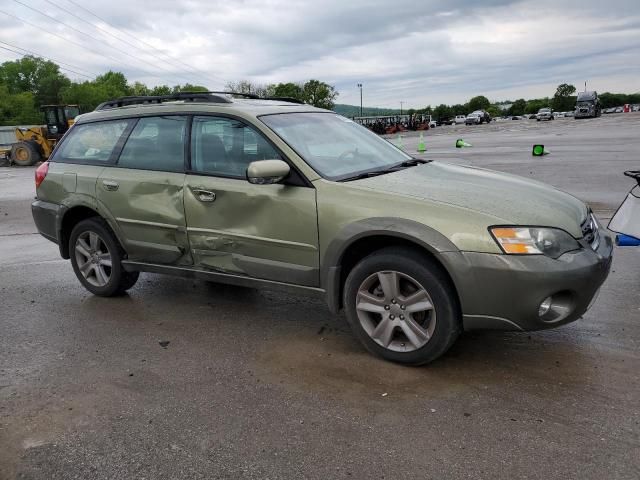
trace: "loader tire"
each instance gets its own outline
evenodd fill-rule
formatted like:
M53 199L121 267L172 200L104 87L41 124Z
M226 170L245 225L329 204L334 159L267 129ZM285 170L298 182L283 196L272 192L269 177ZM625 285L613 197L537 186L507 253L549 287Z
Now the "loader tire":
M31 166L42 160L40 153L30 144L26 142L18 142L12 146L11 153L11 162L19 166Z

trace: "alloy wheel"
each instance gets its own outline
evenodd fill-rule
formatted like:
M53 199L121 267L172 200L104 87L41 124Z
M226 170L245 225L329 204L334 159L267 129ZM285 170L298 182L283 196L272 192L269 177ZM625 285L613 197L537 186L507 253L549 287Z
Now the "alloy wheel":
M78 268L83 277L91 284L97 287L103 287L108 284L112 271L112 261L111 254L105 242L96 232L90 231L85 231L78 236L75 246L75 257Z
M368 276L362 283L357 293L356 304L356 310L358 318L363 328L372 339L381 346L392 351L403 352L409 352L414 351L422 347L432 338L436 323L436 314L433 302L426 289L410 276L396 271L381 271Z

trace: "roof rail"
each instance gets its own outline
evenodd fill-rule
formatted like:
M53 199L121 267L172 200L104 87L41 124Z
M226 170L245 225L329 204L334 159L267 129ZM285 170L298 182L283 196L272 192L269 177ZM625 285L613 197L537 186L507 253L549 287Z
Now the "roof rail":
M103 110L131 105L158 104L167 101L172 101L181 100L187 102L229 103L233 101L227 97L214 93L222 93L231 94L226 92L180 92L166 95L148 96L127 96L104 102L96 107L95 111Z
M298 99L293 97L279 96L272 96L262 97L256 94L248 93L229 92L221 91L214 91L208 93L218 94L222 94L247 98L252 99L261 100L282 101L299 104L304 104L304 101Z
M305 103L298 99L290 97L261 97L255 94L221 91L212 91L208 92L181 92L164 95L150 96L126 96L104 102L97 106L95 111L105 110L115 108L131 105L138 105L159 104L168 101L177 101L211 103L232 103L230 96L242 97L251 99L262 100L284 101L292 103L303 104Z
M300 104L304 104L305 102L299 99L292 97L288 97L274 96L272 97L263 97L264 101L265 100L284 101L292 103Z

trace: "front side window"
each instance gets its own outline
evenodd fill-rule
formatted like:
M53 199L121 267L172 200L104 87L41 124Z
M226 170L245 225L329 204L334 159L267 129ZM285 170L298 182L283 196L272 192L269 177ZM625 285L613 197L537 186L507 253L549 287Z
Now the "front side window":
M126 142L118 160L119 167L149 170L155 170L173 172L180 172L184 171L185 136L187 121L185 116L164 116L160 117L141 117Z
M237 120L228 118L208 116L196 116L193 120L191 138L191 170L195 172L230 177L245 178L247 168L251 162L259 160L274 159L281 159L281 157L273 147L266 141L260 133L247 125Z
M94 163L101 164L108 163L115 148L122 135L129 124L130 120L116 120L76 125L69 133L67 138L62 143L54 156L53 161L68 161L82 163Z
M362 126L344 117L329 113L291 113L285 114L264 115L259 118L288 144L315 170L323 176L332 180L338 180L362 173L384 169L411 159L411 157Z

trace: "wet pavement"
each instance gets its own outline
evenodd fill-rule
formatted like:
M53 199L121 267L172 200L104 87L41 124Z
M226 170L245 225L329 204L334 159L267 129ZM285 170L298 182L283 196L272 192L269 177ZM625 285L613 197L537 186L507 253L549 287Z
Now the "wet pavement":
M580 321L551 331L526 333L466 333L443 358L426 367L408 368L381 361L365 352L350 333L343 317L333 317L321 301L301 296L145 274L128 296L112 299L94 297L79 285L68 262L60 260L56 246L35 233L29 210L33 191L33 169L0 168L0 478L34 479L79 478L173 479L178 478L364 478L368 479L525 478L638 479L640 473L640 249L617 249L611 275L593 308ZM429 157L500 170L551 183L589 202L602 220L608 218L633 184L621 171L640 167L640 115L627 114L580 121L565 119L543 124L524 120L469 127L439 127L425 134ZM532 143L543 143L552 154L534 159L530 154ZM401 139L406 149L415 152L419 136L409 133ZM474 144L470 149L454 149L456 137Z

